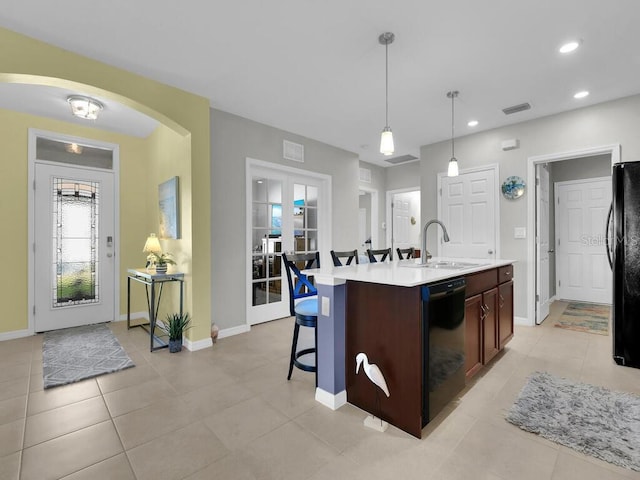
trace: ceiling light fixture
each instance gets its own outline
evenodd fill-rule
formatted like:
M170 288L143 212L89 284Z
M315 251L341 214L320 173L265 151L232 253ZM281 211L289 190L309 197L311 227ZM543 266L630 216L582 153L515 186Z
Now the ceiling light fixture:
M392 131L389 125L388 118L388 45L394 42L395 36L392 32L387 32L380 35L378 39L380 44L385 45L385 126L381 134L380 149L380 153L386 156L392 155L394 152L394 144Z
M474 127L478 125L480 123L476 120L473 120L469 121L467 125L470 127Z
M570 53L574 51L580 46L580 42L576 41L572 41L562 45L559 49L559 52L563 54Z
M574 98L577 99L581 99L587 97L589 94L589 92L585 90L583 91L581 91L574 94Z
M447 175L450 177L458 176L459 172L458 163L457 159L455 157L454 134L454 104L455 98L459 95L459 91L455 90L447 92L447 98L451 98L451 158L448 165L448 171Z
M72 114L80 118L91 120L96 120L99 114L104 108L100 102L92 98L81 96L71 96L67 98L67 100L71 107Z

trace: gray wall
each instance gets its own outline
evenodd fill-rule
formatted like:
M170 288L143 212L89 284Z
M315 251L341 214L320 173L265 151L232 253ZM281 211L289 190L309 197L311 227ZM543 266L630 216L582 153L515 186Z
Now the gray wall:
M620 143L623 161L640 160L640 96L633 96L506 127L495 129L456 139L456 155L461 169L499 163L501 181L513 174L527 179L527 159L532 156L565 152L577 149ZM500 229L501 257L515 260L515 316L527 317L527 280L528 270L527 247L529 240L513 239L514 226L526 226L529 216L535 213L527 211L527 195L531 194L532 186L528 185L526 195L515 201L509 201L500 196L501 225ZM423 218L436 217L436 179L437 173L446 171L450 145L449 140L422 147L420 167ZM520 139L520 148L504 152L500 147L502 141L513 138ZM435 242L435 229L432 236L429 240Z
M550 209L549 222L550 244L555 246L555 183L559 182L611 176L611 155L597 155L585 158L575 159L553 162L548 164L550 176ZM549 274L550 296L554 296L556 292L556 256L552 254L549 259Z
M246 198L246 157L332 176L332 245L323 245L322 250L343 249L357 242L358 226L358 172L359 162L356 154L215 109L210 110L211 139L211 223L212 319L222 330L246 324ZM305 145L305 162L301 163L284 160L282 156L284 139Z

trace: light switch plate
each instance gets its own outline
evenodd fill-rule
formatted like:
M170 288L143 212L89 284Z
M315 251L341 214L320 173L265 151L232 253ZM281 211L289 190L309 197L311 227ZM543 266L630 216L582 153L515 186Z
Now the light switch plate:
M330 316L330 298L328 297L323 297L325 296L321 297L321 315L326 317Z
M526 227L515 227L514 230L514 238L518 239L522 239L526 238Z

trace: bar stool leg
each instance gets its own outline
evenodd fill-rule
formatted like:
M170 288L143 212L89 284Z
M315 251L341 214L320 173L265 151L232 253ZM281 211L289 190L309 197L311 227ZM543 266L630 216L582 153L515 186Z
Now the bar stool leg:
M294 363L296 352L298 338L299 330L299 325L296 320L294 328L294 332L293 336L291 353L289 370L287 380L290 380L292 374Z

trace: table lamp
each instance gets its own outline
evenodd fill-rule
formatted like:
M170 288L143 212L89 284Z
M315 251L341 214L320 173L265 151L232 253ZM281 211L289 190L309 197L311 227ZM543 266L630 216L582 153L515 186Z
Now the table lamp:
M157 238L155 233L150 233L150 234L145 243L143 250L144 253L148 253L146 268L151 264L151 260L154 256L151 254L162 255L162 249L159 242L159 239Z

